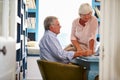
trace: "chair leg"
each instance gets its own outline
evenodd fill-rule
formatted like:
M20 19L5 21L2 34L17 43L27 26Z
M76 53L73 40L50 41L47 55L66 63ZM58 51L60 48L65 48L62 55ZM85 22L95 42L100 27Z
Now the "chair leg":
M98 74L95 78L95 80L99 80L99 76Z
M83 80L87 80L87 70L84 70L83 75Z

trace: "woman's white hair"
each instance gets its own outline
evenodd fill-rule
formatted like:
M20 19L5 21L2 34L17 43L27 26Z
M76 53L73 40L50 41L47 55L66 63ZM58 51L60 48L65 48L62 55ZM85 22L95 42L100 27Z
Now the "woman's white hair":
M93 11L91 6L87 3L84 3L80 5L79 9L78 13L79 11L79 15L82 14L88 14L88 13Z

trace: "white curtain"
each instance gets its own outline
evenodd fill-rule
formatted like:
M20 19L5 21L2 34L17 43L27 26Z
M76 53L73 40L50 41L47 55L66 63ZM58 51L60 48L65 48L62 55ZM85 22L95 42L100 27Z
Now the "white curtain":
M100 54L100 80L120 80L120 61L119 63L120 59L120 15L119 17L120 11L120 0L101 0L101 22L100 29L101 39Z

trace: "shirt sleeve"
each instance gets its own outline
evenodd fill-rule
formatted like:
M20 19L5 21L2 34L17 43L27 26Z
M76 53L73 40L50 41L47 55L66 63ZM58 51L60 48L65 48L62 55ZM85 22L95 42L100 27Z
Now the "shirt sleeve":
M75 21L76 23L75 19L72 24L71 33L71 40L77 40L75 34L76 30Z
M91 23L92 24L91 27L92 25L91 32L90 36L89 41L92 39L96 40L96 35L98 26L98 22L96 17L92 17L94 18Z
M66 51L62 49L62 47L59 42L57 38L55 37L48 36L48 39L46 39L46 44L48 45L46 45L49 49L53 56L55 58L66 63L67 62L71 61L74 55L74 52L72 51Z

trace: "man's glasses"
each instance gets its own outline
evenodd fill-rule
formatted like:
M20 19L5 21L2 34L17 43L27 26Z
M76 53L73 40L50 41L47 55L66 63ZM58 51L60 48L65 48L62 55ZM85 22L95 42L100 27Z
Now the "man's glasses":
M61 25L59 24L52 24L52 25L61 27Z

